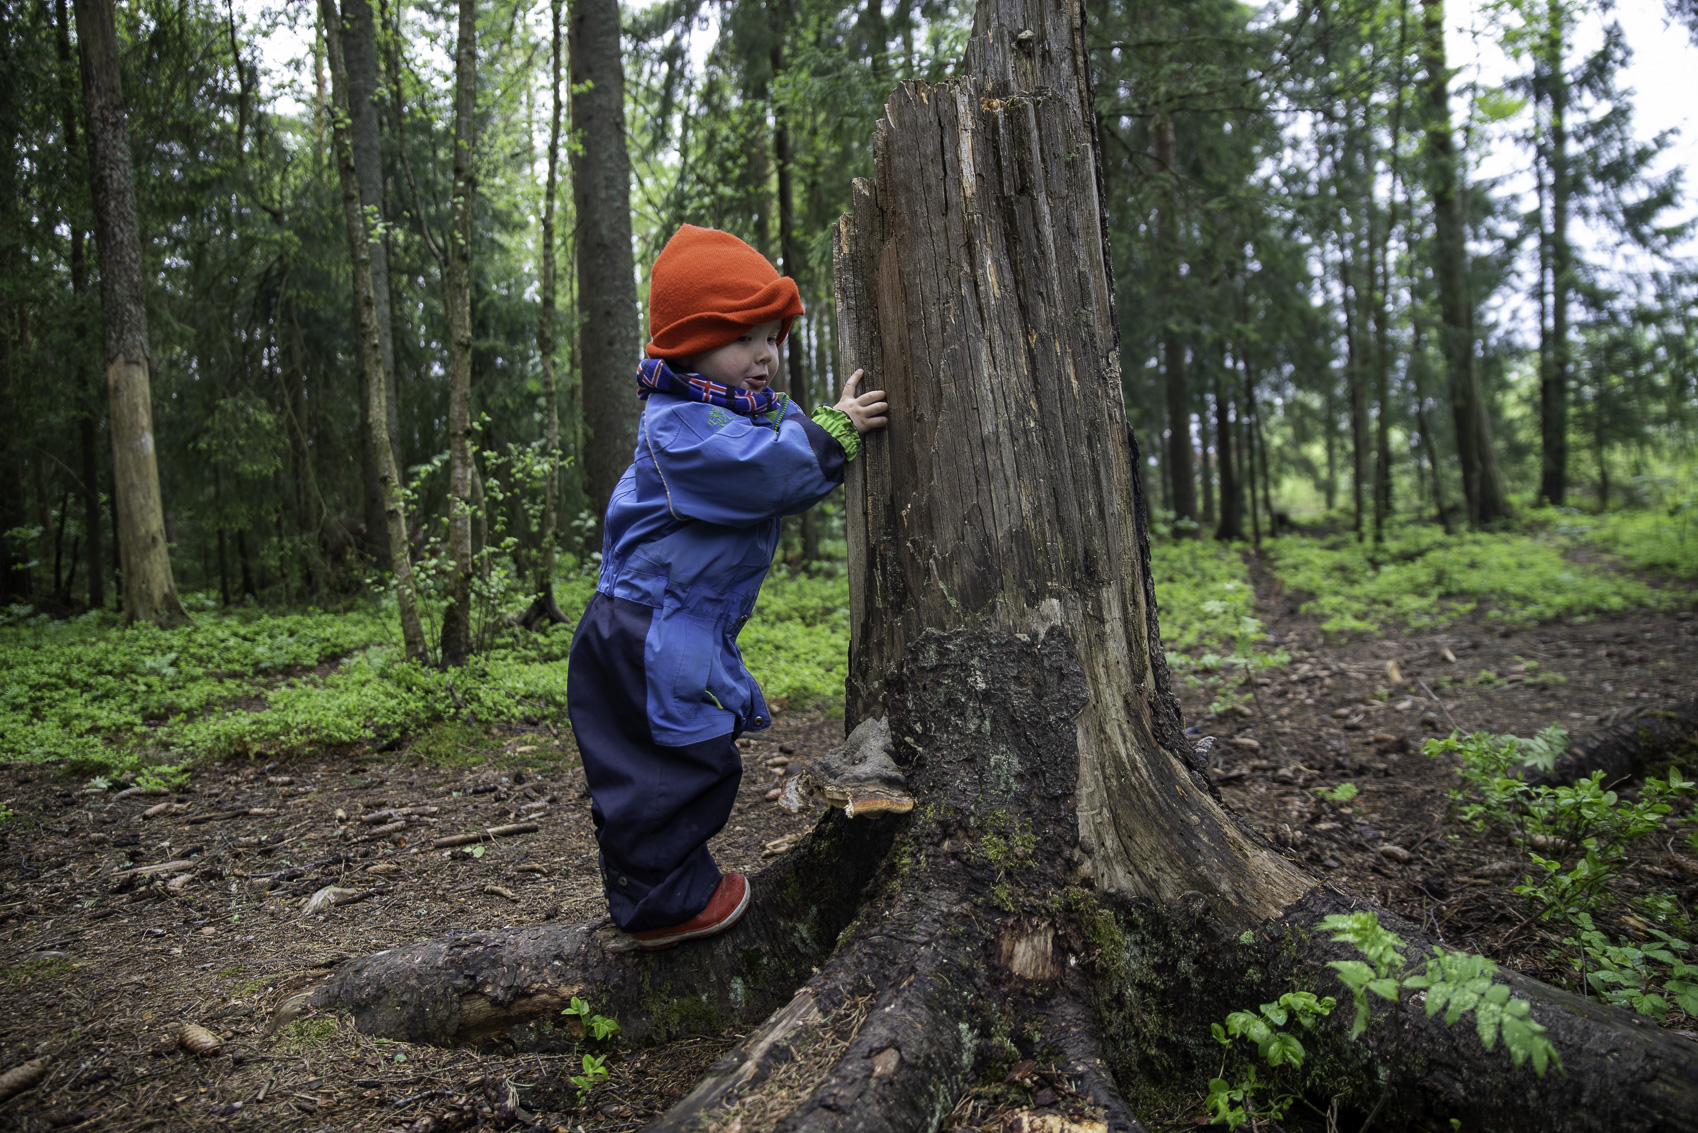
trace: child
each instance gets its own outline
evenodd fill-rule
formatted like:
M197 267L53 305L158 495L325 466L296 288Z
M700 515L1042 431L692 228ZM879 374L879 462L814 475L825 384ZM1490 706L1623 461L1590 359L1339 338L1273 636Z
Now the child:
M614 921L650 950L724 932L739 920L749 900L743 875L721 875L706 845L729 818L741 776L738 734L769 727L769 711L735 644L777 548L781 517L811 508L843 480L845 463L859 453L859 433L887 424L883 392L855 393L862 372L851 374L838 405L807 416L768 386L778 369L778 347L801 308L797 287L752 247L726 232L684 225L668 242L652 268L648 357L638 371L638 397L645 399L634 458L608 503L599 585L576 630L569 661L568 706L590 790L605 892Z

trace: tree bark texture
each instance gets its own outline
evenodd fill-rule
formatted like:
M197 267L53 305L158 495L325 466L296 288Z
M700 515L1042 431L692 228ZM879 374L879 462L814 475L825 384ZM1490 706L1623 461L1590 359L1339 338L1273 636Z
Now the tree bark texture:
M1426 73L1426 188L1433 208L1436 269L1441 309L1441 348L1445 359L1456 426L1458 453L1470 521L1476 526L1488 524L1511 514L1493 443L1489 411L1474 356L1473 314L1467 276L1466 217L1450 119L1449 72L1444 42L1444 0L1422 0L1423 62Z
M571 122L581 144L573 159L573 180L579 329L576 337L586 440L583 455L587 493L599 528L614 486L633 458L638 404L632 377L642 352L630 227L630 171L624 121L620 15L617 0L570 0Z
M1072 0L982 0L962 79L898 87L874 136L874 179L855 183L853 211L834 232L843 366L864 368L900 410L867 443L849 486L852 635L847 723L885 718L890 752L917 804L904 818L825 818L796 850L755 877L750 914L724 937L643 955L603 924L457 935L359 960L310 997L320 1007L345 1007L366 1032L439 1042L494 1033L545 1043L540 1031L509 1028L552 1013L573 993L609 1007L633 1040L710 1033L765 1017L653 1130L917 1131L937 1129L968 1084L1005 1069L1009 1042L1061 1068L1110 1129L1138 1129L1125 1098L1188 1099L1221 1065L1207 1022L1297 987L1330 992L1340 947L1316 938L1314 923L1353 902L1307 877L1226 813L1192 763L1161 659L1135 445L1124 416L1080 10ZM1698 1125L1698 1048L1611 1010L1511 977L1560 1047L1570 1075L1510 1073L1504 1052L1484 1053L1471 1029L1382 1012L1362 1042L1349 1042L1347 1009L1304 1038L1329 1096L1365 1115L1391 1084L1384 1126L1521 1130L1690 1129Z
M377 103L379 78L375 26L370 0L342 0L341 21L343 52L349 87L349 126L361 204L367 216L386 221L381 134ZM400 434L387 249L383 240L370 241L373 296L377 311L380 351L385 387L386 428L394 462L400 464L393 451ZM376 563L391 560L378 455L372 449L370 428L362 430L362 464L367 552Z
M127 125L121 86L119 48L111 0L75 0L99 271L115 493L120 518L118 540L126 620L171 625L188 620L175 592L164 520L152 422L142 255Z
M384 495L384 512L405 650L409 658L422 659L427 652L413 576L406 518L400 499L400 481L387 431L386 385L382 376L381 348L370 256L373 243L361 201L349 127L349 85L341 47L340 22L333 0L318 0L331 74L334 105L332 140L337 163L347 237L349 241L358 335L358 362L365 377L366 421Z
M474 148L476 85L476 0L459 0L455 71L453 184L445 279L445 300L449 337L449 396L448 419L449 451L449 529L448 552L451 562L448 606L444 610L441 635L442 662L445 667L464 666L471 653L471 591L474 566L472 538L473 482L471 407L472 353L471 272L472 202L475 191Z

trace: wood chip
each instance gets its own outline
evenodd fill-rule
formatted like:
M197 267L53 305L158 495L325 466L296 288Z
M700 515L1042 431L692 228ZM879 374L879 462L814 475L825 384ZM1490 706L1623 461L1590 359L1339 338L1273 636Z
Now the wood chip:
M1404 678L1401 672L1401 668L1396 660L1392 659L1387 661L1385 667L1385 674L1388 680L1391 684L1396 685L1404 683Z
M483 893L502 897L510 901L516 902L520 901L520 896L508 889L494 884L484 885L482 891Z
M162 815L172 811L174 804L170 801L159 803L154 805L141 812L142 819L148 819Z
M537 823L517 823L507 825L485 828L482 832L447 836L435 839L432 843L432 849L440 849L476 843L488 838L498 838L536 832L541 828Z
M1449 647L1442 647L1439 655L1447 662L1452 664L1456 663L1456 657Z

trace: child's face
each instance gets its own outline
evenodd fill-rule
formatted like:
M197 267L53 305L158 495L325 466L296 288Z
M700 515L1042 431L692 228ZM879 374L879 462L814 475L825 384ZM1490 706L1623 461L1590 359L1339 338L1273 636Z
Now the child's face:
M725 345L685 361L687 368L711 380L730 387L757 391L765 389L776 371L778 363L778 345L781 323L775 320L747 328L740 337Z

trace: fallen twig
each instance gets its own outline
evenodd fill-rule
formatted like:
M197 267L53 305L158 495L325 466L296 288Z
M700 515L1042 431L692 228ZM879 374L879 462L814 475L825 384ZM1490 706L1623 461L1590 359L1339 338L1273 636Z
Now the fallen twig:
M486 828L482 832L443 836L432 841L432 849L442 849L481 842L487 838L497 838L535 832L541 828L535 823L518 823Z

